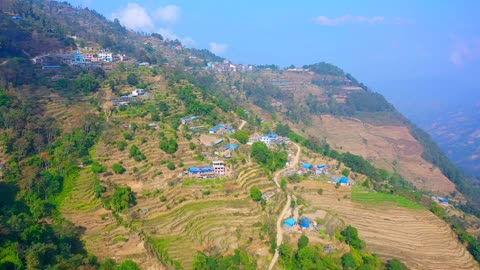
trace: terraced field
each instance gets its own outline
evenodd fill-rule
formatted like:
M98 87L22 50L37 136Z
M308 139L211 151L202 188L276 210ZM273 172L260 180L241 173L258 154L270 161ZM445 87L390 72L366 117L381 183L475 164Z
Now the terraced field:
M94 186L95 176L88 167L80 172L80 176L71 183L67 193L61 202L60 209L64 216L76 225L85 229L82 239L85 243L87 250L102 259L109 258L114 258L120 261L128 259L132 259L136 261L144 267L153 267L158 264L153 257L149 256L144 247L144 241L138 234L118 225L117 222L111 213L103 208L101 200L95 197L94 190Z
M435 216L430 211L398 206L394 203L376 198L372 201L363 203L351 202L352 195L351 188L345 187L335 189L333 185L310 181L306 181L299 185L307 187L302 195L314 207L335 213L348 224L350 224L358 229L360 237L366 241L368 250L379 255L382 259L398 258L405 262L410 269L479 269L479 266L461 243L457 240L456 236L446 223ZM325 191L320 196L312 190L321 188ZM371 194L364 197L360 194L361 198L372 198ZM354 192L353 197L358 196Z
M256 186L263 190L274 190L274 184L264 174L261 168L257 165L249 164L242 169L235 179L222 181L219 185L230 184L234 187L227 195L222 189L209 188L212 192L208 196L196 199L192 196L183 204L172 205L169 211L160 201L157 206L150 204L150 209L144 220L136 220L131 224L137 231L141 230L154 241L157 249L162 250L170 260L179 263L184 267L189 268L197 251L206 251L213 247L222 253L230 254L235 248L241 247L248 248L255 244L254 252L259 252L263 249L268 249L260 238L261 225L266 217L259 204L252 201L249 196L249 191L252 186ZM204 190L205 183L209 184L217 180L188 180L181 189L175 188L165 193L168 201L172 201L171 194L201 194L198 190Z

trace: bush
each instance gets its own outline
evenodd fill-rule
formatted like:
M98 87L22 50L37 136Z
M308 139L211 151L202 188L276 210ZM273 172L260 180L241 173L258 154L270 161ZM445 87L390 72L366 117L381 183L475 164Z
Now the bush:
M189 146L190 150L192 150L196 149L196 147L195 143L191 142L190 142Z
M346 168L342 170L341 174L347 177L349 176L350 172L350 170Z
M170 162L167 164L167 168L171 170L175 170L176 168L177 167L173 164L175 163Z
M112 168L113 171L118 174L123 174L126 170L123 166L118 163L115 163Z
M362 249L362 242L358 235L358 233L357 229L351 226L347 226L341 233L341 235L345 237L345 240L347 244L356 249Z
M128 140L132 140L133 139L133 135L132 134L128 132L124 132L123 135L124 139Z
M100 165L97 161L94 161L92 164L92 171L95 173L102 173L106 171L106 166L104 166Z
M300 238L299 239L298 244L298 248L301 249L307 246L308 246L309 240L309 238L303 234L302 234Z
M407 266L399 260L397 259L393 259L388 261L386 267L387 265L387 270L408 270Z
M250 193L251 198L255 201L258 202L262 200L262 194L260 190L256 187L252 187Z
M164 195L163 194L160 198L161 203L162 202L166 202L167 201L167 197Z
M125 141L120 141L118 142L117 143L117 147L120 148L118 149L122 151L125 150L125 149L128 145L129 144Z
M175 153L178 149L178 145L176 140L172 138L167 141L168 140L163 140L160 144L160 148L164 151L169 154L171 154Z
M117 186L116 188L115 186L115 191L111 199L110 205L115 212L121 211L128 208L130 205L135 203L135 197L130 187L121 187Z

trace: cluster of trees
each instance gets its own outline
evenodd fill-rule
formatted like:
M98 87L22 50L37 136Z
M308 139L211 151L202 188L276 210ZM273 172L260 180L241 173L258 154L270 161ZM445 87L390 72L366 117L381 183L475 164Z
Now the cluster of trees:
M276 171L278 169L284 168L288 159L288 155L287 152L283 151L278 152L270 150L265 143L261 142L256 142L252 144L251 152L251 156L258 164L272 172Z
M178 149L178 145L177 141L173 138L168 139L164 138L163 138L160 144L160 148L164 151L169 154L171 154L175 153Z
M241 130L232 135L235 139L237 139L240 143L245 144L248 142L250 134L250 132L246 130Z
M344 71L340 68L334 65L324 62L320 62L314 64L308 65L304 65L303 67L304 69L308 69L318 74L324 75L337 76L343 76L345 75Z
M216 107L212 104L204 102L195 94L193 88L189 86L178 87L177 95L179 99L183 101L186 107L186 113L190 115L197 115L206 116L210 114Z
M130 148L130 150L129 154L131 158L133 157L135 161L140 162L138 161L146 160L146 157L136 145L132 145Z
M134 194L129 186L124 187L116 186L115 189L114 193L111 198L110 201L110 206L114 212L119 212L126 209L131 205L134 205L136 201L135 199L135 195Z
M252 270L256 269L256 261L248 256L248 254L245 250L239 249L235 249L234 255L228 256L217 255L209 256L203 253L198 253L195 258L192 264L192 269L197 270L218 270L225 269L238 270L242 269L247 270Z

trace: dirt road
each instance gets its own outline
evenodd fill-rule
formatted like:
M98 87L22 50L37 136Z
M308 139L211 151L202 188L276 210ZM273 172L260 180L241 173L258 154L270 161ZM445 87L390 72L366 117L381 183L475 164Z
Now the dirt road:
M245 120L241 120L241 123L238 129L238 130L242 130L242 129L247 122Z
M283 240L283 228L282 224L283 220L288 212L290 212L291 205L291 201L292 197L288 193L288 191L284 190L287 194L287 201L282 211L277 219L277 234L276 238L277 248L275 251L274 255L268 268L268 270L271 270L277 262L279 255L279 251L278 247L282 244ZM280 189L279 179L279 175L284 171L290 169L295 168L298 164L301 152L301 148L298 144L291 142L297 147L297 151L294 158L290 164L289 163L289 167L274 174L273 179L277 187ZM298 214L298 210L301 206L297 207L297 216Z

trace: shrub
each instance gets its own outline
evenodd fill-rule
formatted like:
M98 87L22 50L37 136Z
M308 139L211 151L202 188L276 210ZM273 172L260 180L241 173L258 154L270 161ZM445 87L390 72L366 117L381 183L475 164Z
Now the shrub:
M123 174L126 170L123 166L118 163L115 163L112 168L113 171L118 174Z
M100 165L97 161L94 161L92 164L92 171L95 173L102 173L106 171L106 166L104 166Z
M252 187L250 193L251 198L255 201L258 202L262 200L262 194L260 190L256 187Z
M175 170L176 166L175 167L174 163L170 162L167 164L167 168L171 170Z

